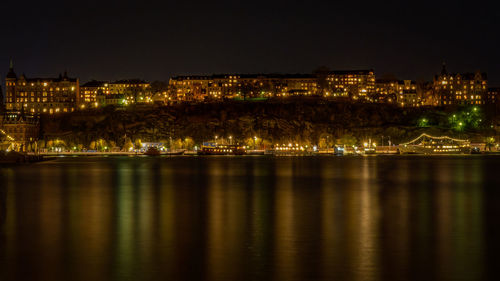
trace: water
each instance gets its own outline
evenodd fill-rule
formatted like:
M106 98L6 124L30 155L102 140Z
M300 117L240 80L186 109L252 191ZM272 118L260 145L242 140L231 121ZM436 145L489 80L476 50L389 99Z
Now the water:
M260 157L82 158L61 158L55 161L25 166L0 167L0 280L336 280L495 280L499 273L500 157L471 156L401 157L340 157L280 158Z

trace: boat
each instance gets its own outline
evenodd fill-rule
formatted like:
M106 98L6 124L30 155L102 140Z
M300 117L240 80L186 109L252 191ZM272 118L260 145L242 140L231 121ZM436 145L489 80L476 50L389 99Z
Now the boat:
M319 154L317 149L318 148L314 147L312 149L307 146L302 146L298 144L292 145L294 144L289 143L288 145L282 144L284 145L276 144L273 148L273 155L278 156L310 156Z
M199 155L245 155L246 151L244 147L239 145L221 145L215 144L215 145L204 143L201 147L201 149L196 153Z
M144 151L144 155L151 156L158 156L160 155L160 151L155 147L149 147L145 153Z
M438 137L429 135L424 133L418 137L409 142L405 143L399 145L398 148L401 154L471 154L471 149L469 140L457 139L446 136L440 136Z

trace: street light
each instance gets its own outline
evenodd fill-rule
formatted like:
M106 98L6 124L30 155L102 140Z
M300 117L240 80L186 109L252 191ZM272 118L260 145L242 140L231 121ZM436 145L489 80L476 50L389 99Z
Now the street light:
M255 151L256 147L257 136L254 136L254 149Z
M229 136L230 146L232 143L232 136Z

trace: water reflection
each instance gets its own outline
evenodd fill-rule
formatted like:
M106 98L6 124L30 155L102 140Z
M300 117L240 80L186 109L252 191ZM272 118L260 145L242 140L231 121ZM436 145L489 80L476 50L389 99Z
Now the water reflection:
M496 187L500 183L494 172L500 160L486 157L456 158L441 157L279 158L246 157L242 158L71 158L34 165L0 169L0 280L7 280L265 280L484 280L498 271L490 259L498 245L495 228L500 200Z

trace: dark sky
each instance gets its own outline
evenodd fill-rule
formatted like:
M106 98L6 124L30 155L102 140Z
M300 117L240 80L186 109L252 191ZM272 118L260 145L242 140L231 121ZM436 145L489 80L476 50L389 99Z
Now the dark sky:
M310 72L322 64L332 69L374 68L378 77L389 72L402 79L420 79L431 80L434 74L440 71L442 62L446 62L450 72L472 72L478 70L487 72L491 85L500 86L499 20L497 8L486 2L472 1L403 1L399 2L377 1L345 1L341 4L331 1L234 1L164 1L160 4L149 1L70 1L59 3L51 1L11 1L1 7L2 40L0 46L0 74L4 77L8 69L9 58L13 57L17 74L24 72L27 76L55 76L66 69L71 76L77 76L84 82L93 79L111 80L125 78L142 78L148 80L168 80L169 76L189 74L279 72L284 73Z

